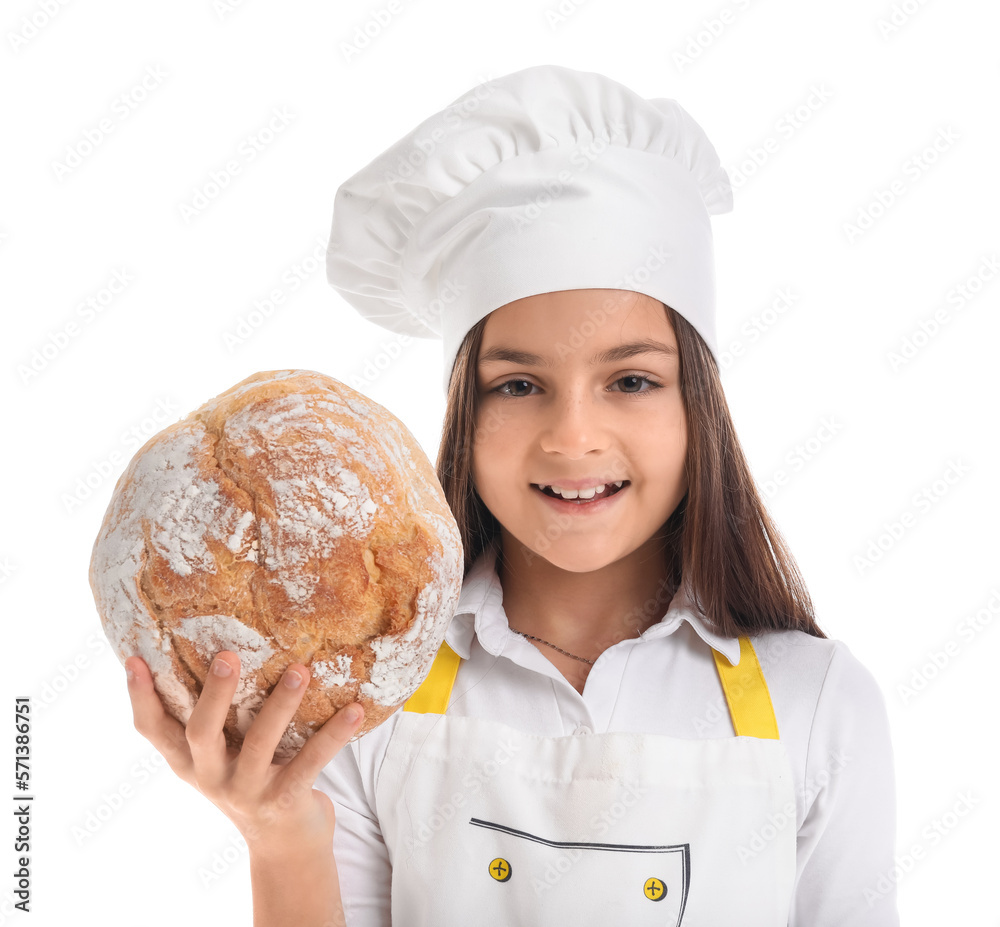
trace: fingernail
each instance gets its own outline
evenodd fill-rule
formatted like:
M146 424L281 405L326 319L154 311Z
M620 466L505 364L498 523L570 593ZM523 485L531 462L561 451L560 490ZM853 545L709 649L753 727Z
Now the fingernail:
M291 689L295 689L299 687L302 681L298 673L288 669L283 676L283 681L285 686Z
M130 667L126 665L125 669L127 678L127 680L130 684L134 679L134 673Z
M212 668L212 672L216 675L223 677L230 675L232 672L232 668L223 660L221 658L217 658L214 662Z
M352 706L345 709L345 717L349 722L353 723L360 719L362 712L357 706Z

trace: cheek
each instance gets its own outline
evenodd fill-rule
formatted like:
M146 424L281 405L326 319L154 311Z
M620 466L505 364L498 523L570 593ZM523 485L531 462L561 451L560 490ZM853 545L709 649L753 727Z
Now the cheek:
M477 488L490 479L497 469L498 458L502 458L505 445L502 432L504 426L488 411L478 416L471 457L471 465L473 480Z
M650 428L650 434L656 447L649 450L650 455L663 461L671 471L679 476L682 491L686 491L687 487L686 471L687 467L688 439L685 414L681 406L656 428Z
M488 447L494 453L501 453L505 450L509 451L514 443L525 440L525 415L506 408L504 400L495 399L481 403L476 416L475 450Z
M491 444L495 446L499 445L505 432L510 433L513 429L513 416L509 411L505 410L502 404L503 400L495 399L493 401L485 400L481 402L476 419L476 438L477 444Z
M477 429L472 451L471 468L474 486L481 497L485 495L503 496L512 481L517 482L524 473L525 461L524 449L528 438L510 413L491 405L481 412L477 419Z
M651 440L656 439L670 446L672 450L685 449L687 441L687 426L686 415L680 397L675 397L655 410L651 410L649 417L644 421L645 433Z

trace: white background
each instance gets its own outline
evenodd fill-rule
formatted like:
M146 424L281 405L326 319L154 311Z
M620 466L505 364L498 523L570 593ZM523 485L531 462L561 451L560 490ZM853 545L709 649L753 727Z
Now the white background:
M13 770L13 698L32 697L32 916L11 915L12 823L4 813L0 923L67 924L92 917L108 924L251 923L247 854L227 818L171 772L134 728L123 670L105 642L87 579L90 552L116 479L142 440L255 371L291 367L317 370L348 382L369 372L363 391L401 417L434 460L444 408L439 342L410 342L389 365L399 339L361 319L326 283L322 260L337 186L422 120L485 80L543 62L604 73L648 97L675 97L705 129L735 180L735 210L716 219L720 342L743 348L723 376L744 450L810 587L822 628L848 645L876 677L887 700L897 764L899 885L903 924L999 924L991 869L998 827L995 671L1000 603L997 398L998 284L982 262L998 258L997 6L982 0L816 3L770 0L668 4L622 0L557 4L400 0L377 36L348 56L344 50L387 2L75 3L6 3L0 52L3 139L0 247L4 317L0 369L6 391L0 572L8 769ZM131 281L92 317L76 308L105 289L117 272ZM268 317L250 314L276 288L284 300ZM233 159L240 167L220 193L209 182ZM261 132L281 109L291 121L269 140ZM193 218L181 214L198 193L215 194ZM905 364L890 361L908 337L917 347ZM919 327L937 312L947 320L930 336ZM958 306L959 284L978 294Z

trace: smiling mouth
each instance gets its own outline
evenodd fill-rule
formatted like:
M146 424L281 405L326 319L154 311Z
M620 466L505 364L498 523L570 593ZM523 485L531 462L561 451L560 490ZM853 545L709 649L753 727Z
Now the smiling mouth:
M552 498L568 503L581 505L599 501L606 499L630 485L630 481L624 479L619 487L612 482L606 483L600 492L595 492L594 495L588 498L567 498L557 493L549 486L542 487L538 484L531 484L533 488Z

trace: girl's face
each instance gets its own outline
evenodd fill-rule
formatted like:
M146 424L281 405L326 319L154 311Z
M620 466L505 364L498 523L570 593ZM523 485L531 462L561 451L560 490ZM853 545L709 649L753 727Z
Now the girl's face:
M512 561L518 550L531 562L538 555L562 570L592 572L619 560L657 542L654 537L688 491L684 468L687 439L686 419L680 390L678 345L662 303L645 295L623 290L594 289L553 292L519 299L492 312L485 325L476 373L479 404L472 476L479 495L500 524L505 556ZM564 502L543 485L581 491L578 499ZM585 497L603 484L605 488L588 501Z

